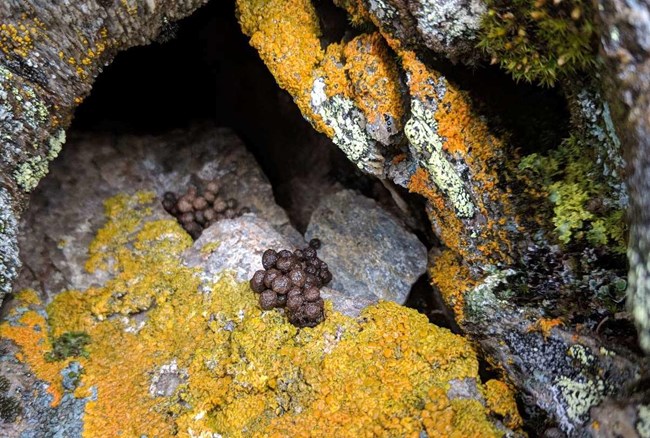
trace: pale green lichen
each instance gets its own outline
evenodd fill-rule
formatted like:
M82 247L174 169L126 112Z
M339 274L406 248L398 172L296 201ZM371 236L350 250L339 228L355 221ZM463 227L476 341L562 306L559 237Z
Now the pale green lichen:
M314 112L322 118L324 123L332 129L334 133L332 140L346 155L354 163L362 170L378 176L383 176L383 166L384 158L378 150L375 142L365 130L366 122L365 116L355 105L353 101L341 95L336 95L330 98L325 91L325 82L322 78L318 78L314 82L311 94L311 104Z
M434 182L448 197L460 217L472 217L475 212L475 207L469 194L466 190L460 177L452 165L446 158L443 153L442 138L436 133L437 123L432 110L427 109L425 105L417 99L413 99L411 103L411 117L405 125L404 132L414 151L414 155L419 157L420 165L428 171Z
M548 194L548 199L553 205L553 214L551 219L557 233L558 240L564 244L584 240L592 245L609 246L614 252L621 253L625 252L626 227L620 203L610 201L607 195L609 191L609 186L598 177L601 173L594 155L595 149L575 136L571 136L556 149L545 155L534 153L524 157L520 162L518 169L529 172Z
M18 185L28 193L35 189L39 182L49 171L49 162L58 156L65 141L65 131L61 129L53 136L48 140L49 146L46 157L36 156L18 165L14 173L14 177Z
M584 422L590 409L590 408L598 404L604 399L605 385L601 379L592 380L582 377L577 379L573 379L563 376L558 379L557 385L563 398L566 403L566 415L574 424Z
M638 409L637 415L638 419L636 426L636 430L641 438L650 438L650 407L646 405L640 405Z

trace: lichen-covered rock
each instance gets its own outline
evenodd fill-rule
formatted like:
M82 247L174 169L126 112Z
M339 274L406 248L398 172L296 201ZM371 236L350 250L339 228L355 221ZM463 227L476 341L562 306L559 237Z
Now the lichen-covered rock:
M42 393L30 393L39 405L50 404L44 411L36 411L32 403L23 405L24 417L35 421L34 429L51 423L61 408L69 400L79 402L72 410L83 426L83 435L232 436L334 436L342 434L415 435L504 436L508 425L517 427L520 422L510 389L493 382L485 387L478 375L478 360L468 341L429 323L423 315L388 301L366 308L359 319L347 317L327 307L328 318L315 328L298 329L285 321L279 310L261 311L249 286L225 274L208 282L200 267L188 267L179 262L193 241L173 219L158 219L152 208L153 194L139 193L132 196L120 195L106 201L106 221L89 248L88 270L107 270L109 279L86 290L64 291L46 306L33 291L20 292L0 328L0 337L8 350L1 361L28 367ZM87 355L46 361L54 338L74 331L88 334ZM78 379L66 384L66 370L77 369ZM63 433L78 436L80 430L57 428ZM0 425L6 431L24 425L19 418L17 426Z
M271 186L253 157L242 143L230 130L205 126L196 126L188 130L181 130L156 136L80 134L72 138L49 178L50 184L37 189L33 195L34 207L25 212L21 227L23 231L19 237L25 267L17 283L18 288L36 288L49 295L66 288L85 288L99 280L100 273L90 276L83 269L89 244L102 222L104 198L130 190L149 190L155 192L159 201L153 208L159 218L171 217L163 210L162 197L166 191L179 191L193 182L220 180L224 197L234 198L265 218L268 224L286 236L290 242L302 242L302 238L290 225L286 213L275 204Z
M0 152L0 210L0 300L10 290L20 264L16 247L17 221L26 204L28 196L47 172L49 163L59 152L65 140L65 129L69 126L74 109L89 94L93 80L118 51L153 40L165 24L186 16L205 2L205 0L188 0L156 2L80 0L73 3L54 3L38 0L12 1L0 3L0 134L3 146Z
M650 351L650 195L650 123L648 116L650 109L650 42L647 37L650 24L650 8L647 3L616 0L604 0L599 2L599 15L603 25L601 47L605 58L608 80L607 95L622 136L624 155L627 161L628 173L627 181L630 191L630 217L631 221L628 254L630 266L629 277L628 299L640 332L640 343L646 351Z
M323 199L318 208L314 211L306 233L306 239L319 238L323 244L318 253L328 264L333 274L332 288L343 292L351 297L390 300L401 304L405 302L413 283L426 271L427 261L426 247L395 218L380 207L375 201L349 190L342 190Z

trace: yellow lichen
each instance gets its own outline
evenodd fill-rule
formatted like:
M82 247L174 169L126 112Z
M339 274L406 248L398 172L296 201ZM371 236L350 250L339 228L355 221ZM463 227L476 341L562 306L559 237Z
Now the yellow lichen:
M74 358L84 367L80 385L74 394L80 398L95 393L97 398L86 403L83 436L199 436L214 432L226 436L416 436L424 429L432 436L502 436L490 421L488 410L475 400L447 400L446 392L452 379L478 378L478 360L468 341L428 322L426 317L394 303L383 302L365 309L357 320L335 312L327 301L325 322L313 328L299 329L288 323L280 310L262 311L249 285L224 274L217 283L203 283L197 271L180 263L180 255L192 241L175 221L153 220L148 209L149 195L115 197L106 203L107 221L91 246L90 257L104 262L89 264L94 269L103 264L113 276L105 285L82 291L61 292L47 308L48 319L30 309L17 324L3 323L1 334L17 343L24 359L41 379L50 382L60 392L59 372L63 364L48 364L42 359L50 347L46 334L53 336L72 331L86 331L92 342L86 346L88 357ZM158 374L172 363L180 384L170 393L158 393L155 384ZM33 293L19 294L19 307L36 304Z
M260 56L275 78L279 86L288 91L293 97L304 116L314 122L321 131L332 135L331 129L319 122L320 118L313 111L310 104L310 98L313 82L313 72L325 56L320 44L320 32L319 19L310 0L238 0L237 5L237 14L243 32L250 36L250 43L258 52Z
M56 407L61 400L63 394L62 377L60 373L67 364L67 361L59 362L48 362L45 355L51 351L52 347L48 337L46 318L40 313L35 310L27 310L42 303L33 292L23 291L15 297L24 307L24 312L13 325L7 322L0 324L0 338L6 338L11 340L21 349L16 358L28 365L37 378L48 384L47 391L52 397L51 406Z
M402 129L401 120L404 113L398 70L386 44L379 32L357 36L345 46L346 71L354 91L354 100L358 108L362 110L369 123L382 123L387 115L393 119L395 133Z
M491 412L502 418L506 426L514 430L523 426L523 420L519 414L514 396L507 384L499 380L491 379L485 383L485 393L487 406Z

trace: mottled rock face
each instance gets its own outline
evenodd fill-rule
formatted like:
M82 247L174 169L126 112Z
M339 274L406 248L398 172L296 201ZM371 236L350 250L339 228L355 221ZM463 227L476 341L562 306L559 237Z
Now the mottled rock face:
M389 300L401 303L405 301L413 283L425 272L427 264L427 250L414 234L409 233L398 220L384 210L374 201L352 191L343 190L335 194L324 198L314 212L306 234L306 239L319 238L323 243L319 253L329 265L334 275L331 287L354 297Z
M37 0L5 1L0 4L0 20L3 24L0 41L0 130L4 147L0 152L0 172L2 179L0 190L0 287L0 299L10 291L20 265L16 243L18 219L26 204L28 196L48 170L49 163L56 157L65 141L65 130L70 123L74 109L89 93L94 79L118 51L153 40L165 25L186 16L203 4L206 0L160 1L145 1L82 0L72 3L54 3Z
M650 7L644 2L613 0L601 0L599 14L604 27L601 39L602 52L605 56L609 83L607 92L619 130L622 135L623 147L628 169L628 184L630 191L630 214L631 222L628 253L630 265L628 294L630 307L634 314L640 333L640 342L646 353L650 351L650 148L650 66L650 42L648 30L650 29Z
M263 309L247 280L261 266L265 247L294 248L293 233L270 195L270 187L237 138L228 131L209 128L157 137L117 137L95 144L95 159L86 161L87 142L72 143L44 184L24 222L35 228L22 239L39 257L27 258L35 277L21 279L35 290L17 291L5 318L0 324L0 371L0 403L11 397L20 411L12 423L0 423L0 436L34 433L38 436L125 435L170 436L178 434L245 436L251 434L295 436L307 430L321 430L325 436L372 433L436 436L447 431L491 437L509 433L514 436L521 423L512 392L499 380L482 381L478 374L478 359L469 342L445 329L429 324L425 316L392 302L375 303L355 294L323 289L326 319L315 327L297 328L287 322L282 309ZM163 208L160 196L170 185L186 183L185 170L211 181L218 176L222 184L258 208L256 212L214 223L195 242ZM389 231L399 225L373 202L353 193L354 200ZM84 166L75 177L94 182L72 193L73 170ZM48 279L46 269L71 274L60 284ZM78 258L64 252L62 247L73 238ZM189 145L187 154L171 147L181 140ZM55 344L63 338L69 340L57 350ZM44 231L37 223L55 224ZM164 166L171 160L179 169ZM47 246L56 237L59 246Z
M33 208L26 212L21 226L22 232L20 239L25 267L15 289L38 287L50 296L63 289L85 287L101 279L89 275L83 270L88 246L94 234L102 223L103 203L106 198L123 192L130 193L140 190L152 190L160 198L154 209L159 218L170 217L162 207L163 194L167 191L180 191L193 182L210 181L216 178L221 182L224 196L238 199L240 204L248 206L252 212L263 215L267 227L284 234L289 241L300 243L303 239L289 224L286 213L275 204L271 187L255 160L238 138L229 130L204 126L160 136L82 136L72 139L50 176L49 183L42 186L33 195Z

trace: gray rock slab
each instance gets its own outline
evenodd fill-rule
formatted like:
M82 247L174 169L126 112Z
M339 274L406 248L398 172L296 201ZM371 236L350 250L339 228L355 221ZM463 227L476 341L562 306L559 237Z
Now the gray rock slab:
M284 249L295 249L290 240L283 236L267 222L263 219L251 213L232 219L227 219L217 222L205 230L201 236L184 255L184 262L189 266L202 268L202 277L207 281L217 280L224 272L232 271L237 281L249 281L255 271L263 269L261 261L263 252L269 248L277 250ZM375 297L357 296L325 287L321 291L323 298L332 301L334 309L348 316L357 317L363 308L377 301Z
M374 201L351 190L343 190L323 199L313 215L305 235L306 239L319 238L323 244L318 253L320 258L327 262L333 275L331 287L354 299L358 298L391 300L403 304L407 297L413 283L426 271L427 259L426 247L395 218Z

